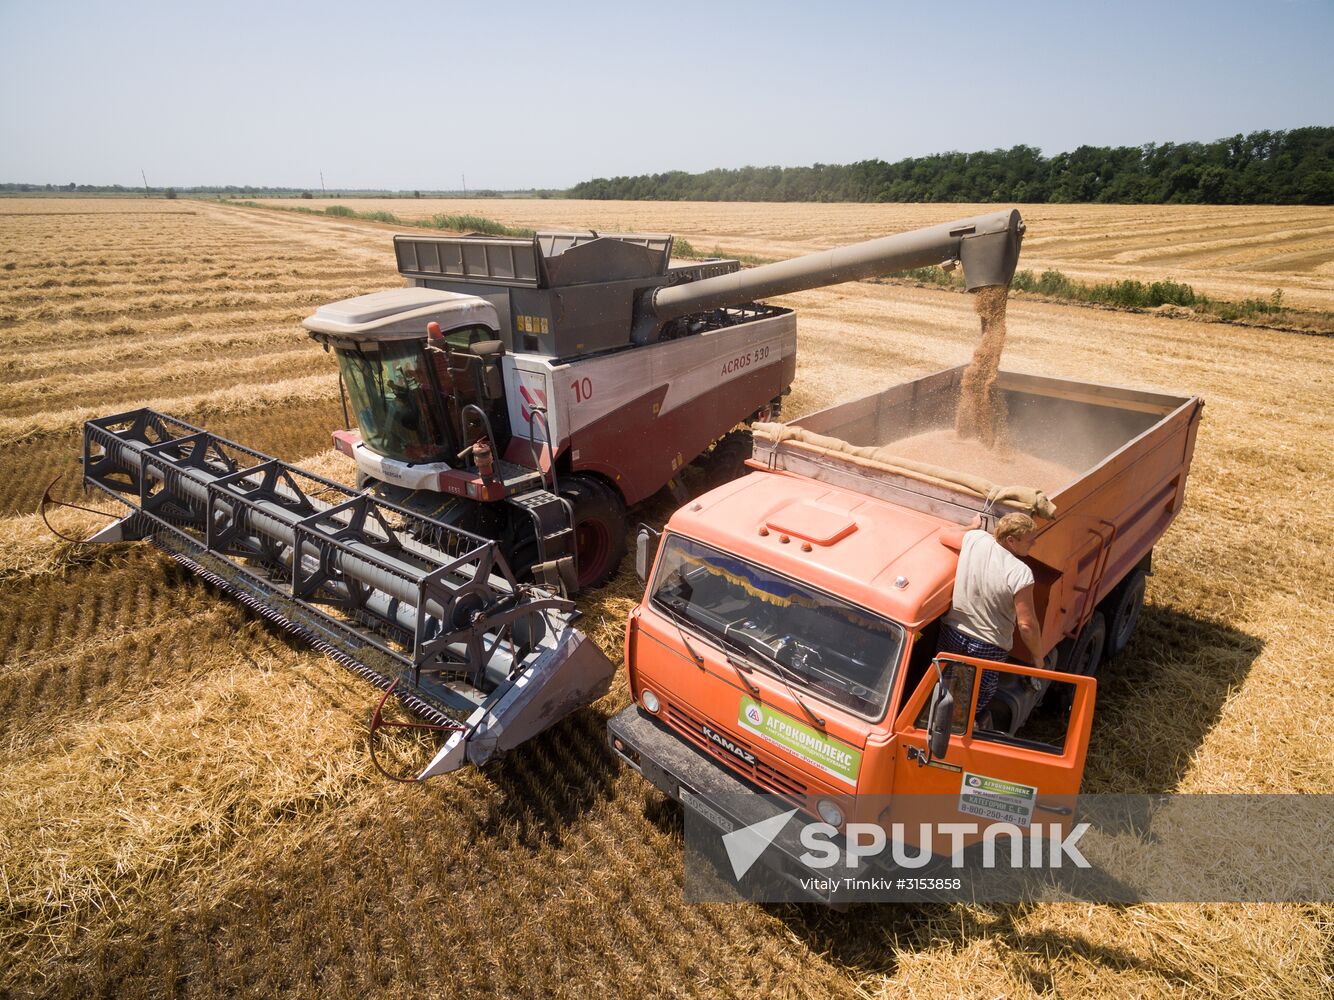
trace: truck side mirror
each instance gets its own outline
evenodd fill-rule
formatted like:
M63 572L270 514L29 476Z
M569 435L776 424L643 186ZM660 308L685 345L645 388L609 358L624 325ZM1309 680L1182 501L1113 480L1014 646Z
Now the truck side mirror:
M932 702L929 713L928 734L929 751L932 759L942 759L946 756L952 725L954 710L954 699L952 694L944 684L938 684L933 695Z
M646 526L641 526L636 538L635 568L637 576L641 583L645 583L650 569L655 559L660 533Z

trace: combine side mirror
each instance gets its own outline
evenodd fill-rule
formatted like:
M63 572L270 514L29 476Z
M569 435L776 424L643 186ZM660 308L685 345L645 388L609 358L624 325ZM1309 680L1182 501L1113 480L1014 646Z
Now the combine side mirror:
M503 376L500 366L500 361L505 352L503 341L493 340L472 342L468 350L482 361L481 390L487 400L494 401L504 398Z
M482 379L484 393L488 401L496 401L504 398L504 388L502 372L498 365L489 364L485 367Z
M641 526L636 538L635 568L637 576L641 583L646 582L649 571L655 559L660 533L646 526Z
M933 695L928 718L928 739L929 751L932 759L943 759L946 755L950 737L954 711L954 701L952 693L942 684L938 684Z

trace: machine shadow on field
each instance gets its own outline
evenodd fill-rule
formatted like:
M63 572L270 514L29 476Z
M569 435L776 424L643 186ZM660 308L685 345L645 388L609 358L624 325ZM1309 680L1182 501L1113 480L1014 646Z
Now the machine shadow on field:
M1082 792L1091 793L1155 794L1176 791L1194 754L1218 720L1229 692L1243 682L1264 645L1260 639L1212 620L1163 606L1147 605L1135 638L1124 654L1100 666L1098 696ZM1108 971L1143 970L1180 984L1197 981L1196 973L1159 955L1149 961L1084 934L1055 929L1027 930L1020 926L1034 903L958 905L863 904L838 913L816 904L767 906L812 950L855 974L892 974L897 964L895 950L964 949L969 941L984 936L1005 946L998 951L1037 993L1055 990L1056 955L1079 954Z
M1176 791L1195 752L1218 721L1229 693L1243 682L1264 646L1263 640L1222 623L1173 608L1146 604L1135 637L1123 654L1099 667L1097 698L1083 785L1083 793L1157 794Z
M1037 995L1055 995L1060 988L1059 972L1073 954L1108 972L1144 972L1176 985L1195 984L1204 988L1197 970L1171 961L1170 955L1155 954L1148 959L1089 935L1052 927L1024 928L1024 921L1039 904L978 904L974 906L863 904L837 914L813 903L774 908L781 919L817 953L854 975L894 976L898 969L898 955L906 950L963 952L970 943L985 938L1010 973L1026 982Z
M483 829L507 829L512 846L535 851L559 841L564 830L581 819L598 804L614 796L619 767L614 755L606 748L605 731L608 715L591 706L569 717L483 769L499 793L482 822Z

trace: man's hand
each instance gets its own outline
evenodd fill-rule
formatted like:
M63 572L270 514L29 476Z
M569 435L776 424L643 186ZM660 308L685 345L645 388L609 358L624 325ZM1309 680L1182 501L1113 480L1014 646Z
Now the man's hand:
M956 552L961 550L964 535L969 531L981 529L984 521L979 513L967 525L961 528L943 531L937 536L941 544Z

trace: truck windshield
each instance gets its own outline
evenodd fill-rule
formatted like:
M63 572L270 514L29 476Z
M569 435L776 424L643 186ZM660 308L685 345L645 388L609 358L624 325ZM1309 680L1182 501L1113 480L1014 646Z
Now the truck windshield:
M906 636L901 626L764 568L690 539L668 534L654 579L651 602L677 620L688 624L760 670L786 679L820 698L869 720L882 717Z
M403 341L378 345L379 349L370 351L351 348L337 348L338 362L363 440L371 450L382 456L401 461L417 463L443 460L448 452L444 437L440 432L431 402L433 392L424 371L425 359L420 341Z

